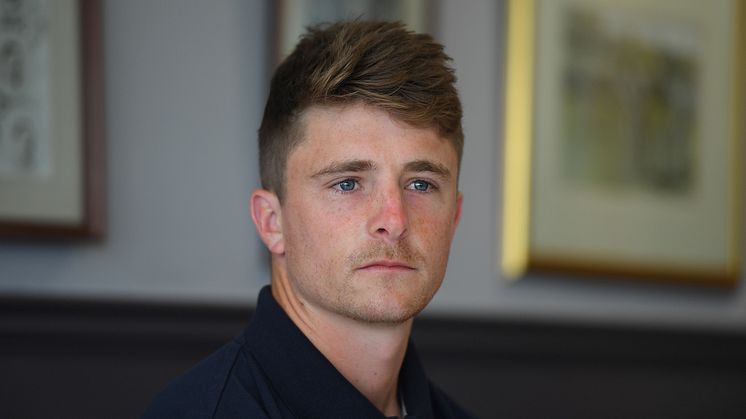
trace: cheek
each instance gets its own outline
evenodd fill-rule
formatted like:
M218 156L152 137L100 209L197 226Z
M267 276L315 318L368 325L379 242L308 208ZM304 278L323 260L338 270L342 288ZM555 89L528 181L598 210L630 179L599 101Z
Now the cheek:
M454 212L444 204L439 205L422 206L416 210L411 212L410 219L410 225L415 234L426 257L434 259L437 258L446 258L449 252L453 231L453 218Z
M353 226L355 218L354 213L347 208L336 206L329 206L321 207L309 205L297 214L297 218L293 224L291 241L295 242L295 246L303 248L306 255L312 255L316 258L335 257L334 249L344 246L345 241L354 235Z

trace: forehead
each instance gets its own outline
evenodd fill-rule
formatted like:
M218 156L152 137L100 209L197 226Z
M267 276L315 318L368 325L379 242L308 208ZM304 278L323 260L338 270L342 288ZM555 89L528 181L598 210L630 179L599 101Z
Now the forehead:
M388 112L379 108L361 103L351 105L313 106L305 110L299 122L302 140L291 153L288 160L288 169L295 170L294 164L319 165L334 159L380 159L389 161L406 159L435 160L451 169L452 173L457 173L458 159L455 148L450 141L440 136L435 128L424 128L411 125L392 117Z

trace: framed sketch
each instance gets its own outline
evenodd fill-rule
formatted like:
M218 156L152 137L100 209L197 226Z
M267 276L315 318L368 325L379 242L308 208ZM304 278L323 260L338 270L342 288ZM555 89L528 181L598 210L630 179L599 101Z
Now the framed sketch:
M733 286L739 276L741 261L741 149L744 133L744 3L739 0L700 1L696 0L517 0L509 2L506 83L505 171L502 254L502 270L506 277L517 277L531 269L587 273Z
M427 7L427 0L277 0L276 5L276 45L274 59L276 64L282 61L293 49L308 26L320 23L333 22L339 20L351 20L359 18L369 20L399 20L406 24L408 28L418 33L427 32L430 19L428 14L431 9Z
M104 124L101 21L101 0L0 0L0 238L101 238L104 232L104 209L103 128Z

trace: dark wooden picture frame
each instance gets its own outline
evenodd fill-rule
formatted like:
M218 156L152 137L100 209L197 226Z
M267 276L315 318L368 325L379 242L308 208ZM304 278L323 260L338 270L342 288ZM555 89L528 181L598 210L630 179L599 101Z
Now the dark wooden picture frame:
M103 238L105 233L105 148L104 133L105 129L102 12L102 0L74 0L63 5L53 2L53 7L66 9L71 19L74 35L69 39L77 39L77 45L72 46L71 51L77 50L77 74L71 75L78 78L80 90L77 103L79 107L78 118L63 121L63 125L77 124L79 135L75 140L79 142L79 157L80 167L75 169L79 183L79 213L75 221L62 221L15 214L10 217L0 213L0 239L41 239L64 240L76 239L99 240ZM9 192L0 185L0 201L22 199L18 194ZM23 195L44 194L44 190L37 191L24 191ZM51 110L52 115L59 110L52 103ZM57 15L49 18L58 19Z

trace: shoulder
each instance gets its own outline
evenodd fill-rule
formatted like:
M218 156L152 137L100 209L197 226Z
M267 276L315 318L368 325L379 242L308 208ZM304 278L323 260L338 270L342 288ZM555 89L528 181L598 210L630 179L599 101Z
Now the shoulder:
M468 412L445 393L432 383L430 383L430 388L431 398L433 405L433 409L436 418L461 419L475 419L477 417Z
M156 419L174 418L195 419L212 418L217 407L240 350L240 346L236 341L232 341L221 348L172 381L152 402L141 419Z

